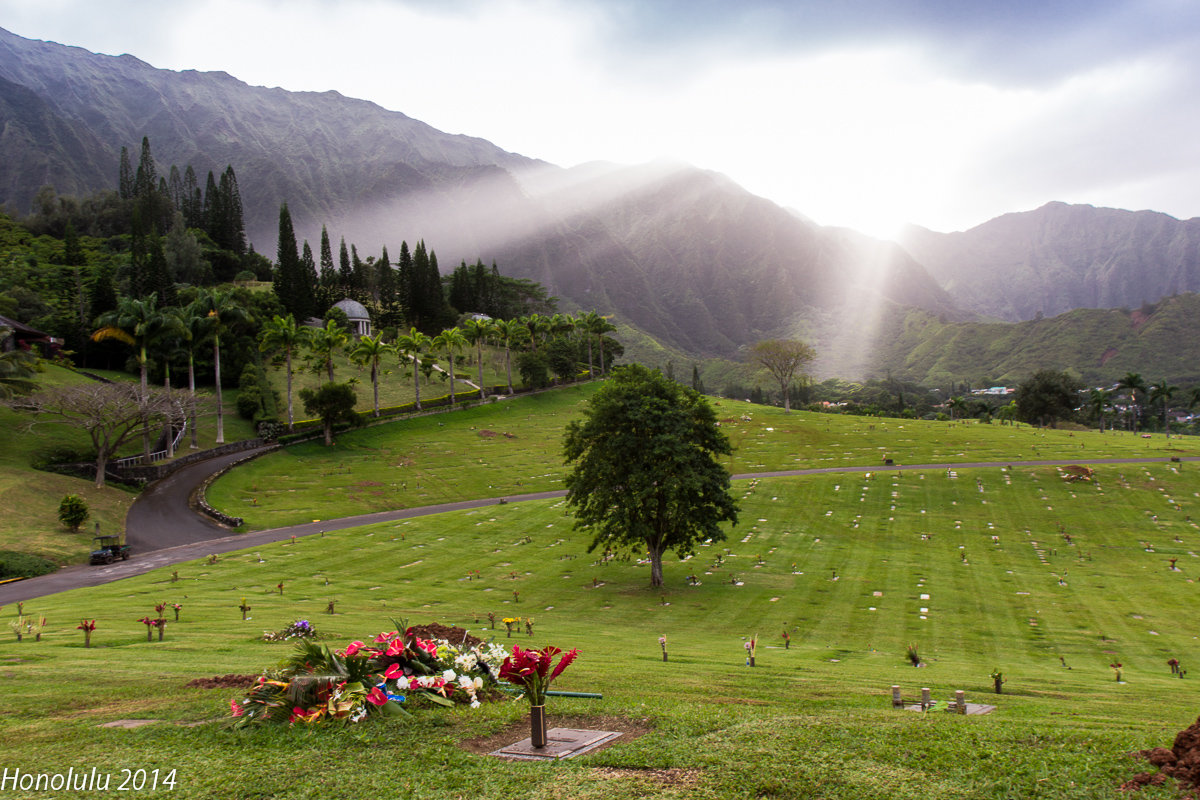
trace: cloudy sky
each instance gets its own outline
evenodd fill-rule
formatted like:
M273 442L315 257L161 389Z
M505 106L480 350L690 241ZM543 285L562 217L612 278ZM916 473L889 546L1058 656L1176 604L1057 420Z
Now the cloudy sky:
M335 90L405 113L446 131L483 137L506 149L566 166L598 160L633 164L666 157L722 172L749 189L819 221L886 236L907 221L943 231L964 229L1004 212L1031 209L1051 200L1161 211L1186 219L1200 214L1200 4L1192 0L629 0L141 0L0 0L0 27L29 38L50 40L108 54L130 53L159 68L223 70L249 83L295 90Z

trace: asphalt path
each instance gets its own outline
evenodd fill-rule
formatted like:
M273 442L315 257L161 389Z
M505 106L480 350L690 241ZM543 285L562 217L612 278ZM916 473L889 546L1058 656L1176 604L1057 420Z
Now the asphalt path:
M267 452L269 447L200 461L148 486L131 507L126 519L126 540L134 549L130 560L103 566L75 565L47 575L0 586L0 606L78 588L99 585L191 560L291 539L372 524L508 503L558 498L567 494L561 490L455 502L366 514L241 534L232 533L192 507L193 496L209 477L241 460ZM737 480L845 473L878 473L899 471L1085 465L1089 466L1172 462L1172 458L1145 458L970 462L910 465L846 466L735 474ZM1181 462L1200 462L1200 457L1184 457Z

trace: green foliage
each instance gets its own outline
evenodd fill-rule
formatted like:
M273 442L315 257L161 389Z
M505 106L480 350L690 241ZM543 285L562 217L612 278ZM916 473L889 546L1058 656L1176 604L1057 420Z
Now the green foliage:
M524 385L530 389L536 389L543 388L549 385L549 361L545 353L541 350L521 352L516 359L518 372Z
M354 409L357 399L353 387L347 383L327 382L316 390L302 389L299 394L306 412L320 418L324 428L326 445L332 445L332 431L335 423L342 422L353 424L358 421L358 416Z
M42 557L28 553L8 550L0 550L0 579L31 577L48 574L57 570L59 566L51 561Z
M1059 420L1066 420L1073 416L1075 409L1079 403L1079 392L1082 387L1077 380L1067 373L1048 370L1041 370L1018 386L1014 399L1019 418L1027 422L1051 427Z
M79 528L90 516L90 512L85 500L76 494L68 494L63 497L58 508L58 520L73 532L77 532Z
M569 423L564 441L564 458L575 465L565 479L569 504L575 511L577 528L593 533L590 550L602 545L606 548L645 547L651 557L651 586L662 586L662 554L674 549L681 558L694 552L699 540L723 541L722 522L737 522L737 505L728 492L730 473L715 457L732 453L728 438L720 431L713 410L699 394L637 364L615 369L609 381L592 397L582 420Z

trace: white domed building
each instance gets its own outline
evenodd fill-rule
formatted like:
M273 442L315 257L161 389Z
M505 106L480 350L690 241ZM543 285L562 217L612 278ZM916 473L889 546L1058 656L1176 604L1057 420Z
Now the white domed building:
M362 304L352 299L344 299L334 304L335 308L342 310L347 316L349 323L350 333L356 337L369 336L372 332L369 312Z

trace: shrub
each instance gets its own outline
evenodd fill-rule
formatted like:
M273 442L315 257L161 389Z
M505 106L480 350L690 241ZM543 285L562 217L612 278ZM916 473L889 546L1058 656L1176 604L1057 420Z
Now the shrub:
M50 573L56 571L58 567L54 562L36 555L14 551L0 550L0 580L11 578L33 577Z
M79 495L69 494L63 497L58 509L58 520L73 532L77 532L82 524L87 520L90 514L87 504Z

